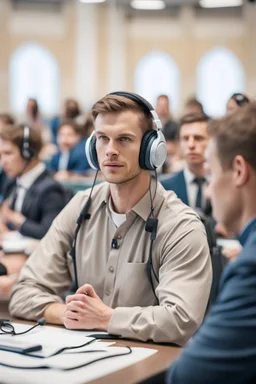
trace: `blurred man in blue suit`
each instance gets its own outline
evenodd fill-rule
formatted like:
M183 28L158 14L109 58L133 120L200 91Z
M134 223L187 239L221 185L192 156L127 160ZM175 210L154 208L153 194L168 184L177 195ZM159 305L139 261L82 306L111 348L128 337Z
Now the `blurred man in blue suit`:
M256 185L256 104L253 103L209 125L210 140L207 157L212 172L211 189L214 216L230 230L238 235L243 249L236 261L228 265L222 277L219 296L208 317L186 349L182 353L177 361L171 367L166 378L168 383L175 384L205 384L218 383L233 384L256 383L256 236L256 201L255 197Z
M162 181L162 184L166 190L173 190L182 201L193 208L197 208L204 209L206 202L204 196L204 191L207 186L208 182L207 178L205 176L204 161L205 163L205 152L209 139L207 131L207 127L209 119L207 115L200 113L187 115L181 119L179 134L180 148L186 164L185 169L174 176Z

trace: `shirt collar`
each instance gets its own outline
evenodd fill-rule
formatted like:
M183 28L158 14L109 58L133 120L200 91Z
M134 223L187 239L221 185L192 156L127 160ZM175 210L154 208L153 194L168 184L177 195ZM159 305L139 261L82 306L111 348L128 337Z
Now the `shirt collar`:
M149 218L151 210L151 199L149 189L146 193L137 204L133 207L132 212L136 213L138 215L145 221ZM153 201L153 205L155 213L156 215L158 210L158 209L161 204L163 199L164 199L163 194L164 189L161 185L161 184L157 182L155 178L153 178L152 177L150 189L151 187L151 194ZM162 198L158 199L162 194Z
M42 173L46 168L45 164L44 164L40 162L40 163L20 177L17 178L17 184L20 185L26 189L29 189L34 182Z
M256 231L256 217L252 219L245 225L245 226L241 232L239 236L239 242L240 242L242 246L244 246L248 239L251 233L252 232Z
M187 184L193 184L196 177L196 175L191 172L188 167L185 167L184 170L184 177L186 181ZM209 178L206 176L204 176L204 179L208 182L209 182Z
M144 221L148 221L147 220L150 215L151 209L151 200L149 191L146 192L146 193L141 199L132 209L128 214L132 213L135 214L139 215ZM152 178L151 183L151 192L153 201L153 205L155 212L158 211L160 205L161 205L164 198L163 195L165 191L161 184L156 182L155 178ZM103 198L101 204L101 206L106 205L110 196L110 188L108 183L106 183L106 186L104 186Z
M184 177L186 181L187 184L191 184L193 183L196 176L187 168L189 167L185 167L184 170Z

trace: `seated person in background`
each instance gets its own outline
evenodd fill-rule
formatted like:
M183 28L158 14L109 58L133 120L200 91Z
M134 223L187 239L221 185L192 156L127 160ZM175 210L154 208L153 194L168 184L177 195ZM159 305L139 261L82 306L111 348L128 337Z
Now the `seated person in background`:
M53 141L56 145L57 143L57 137L59 126L61 125L62 121L69 120L73 120L77 119L80 115L81 114L81 110L79 104L75 99L70 98L65 101L63 115L58 115L53 117L49 123L51 131L53 137Z
M1 160L3 168L7 175L11 180L7 183L3 197L3 201L0 208L1 228L1 233L10 229L18 230L22 235L38 239L41 239L46 233L56 215L60 212L65 205L65 194L61 185L52 179L46 170L44 164L39 161L38 154L42 146L42 141L40 132L27 126L19 125L14 125L3 128L0 134L0 140Z
M176 121L174 121L170 108L170 101L168 96L166 95L161 95L157 97L156 108L156 112L162 124L162 129L163 133L165 136L170 134L171 133L175 133L177 134L178 129L178 125Z
M250 102L249 98L245 95L241 93L234 93L229 99L226 106L226 112L227 114L231 113L236 110L250 103Z
M191 97L186 101L183 113L183 116L189 114L195 114L193 113L200 114L204 114L204 111L202 103L200 103L195 97Z
M183 117L180 122L179 135L180 149L185 161L185 168L176 175L162 181L162 184L166 190L173 190L182 201L193 208L198 208L203 210L206 204L204 197L204 191L207 187L208 181L205 175L204 165L205 161L205 152L209 139L207 131L207 127L209 118L206 114L191 114Z
M29 319L38 319L43 315L48 323L62 324L69 329L100 329L123 337L160 342L172 342L183 346L199 327L203 319L208 301L212 278L211 262L204 227L194 212L175 197L174 193L166 191L151 175L151 171L163 165L166 153L165 142L158 117L150 104L136 94L117 92L106 96L93 106L92 111L95 122L95 130L87 142L87 153L90 164L96 169L101 169L107 182L77 194L54 221L48 233L23 268L19 281L13 291L9 309L12 315ZM74 280L77 290L75 294L67 297L65 304L61 299Z
M180 172L184 167L185 166L184 161L182 158L180 148L178 136L176 129L172 131L171 130L164 132L163 132L165 137L166 143L167 153L167 157L162 169L162 173L165 174L174 174Z
M0 116L0 133L4 127L4 126L14 124L14 120L12 116L9 114L5 113L1 113ZM0 203L2 200L2 196L6 182L7 182L7 178L0 161Z
M221 281L219 296L209 315L186 349L182 352L179 359L170 368L166 382L172 384L213 384L218 383L233 384L256 383L256 377L256 264L256 202L255 198L256 182L256 104L252 103L214 122L209 126L210 142L207 156L212 175L210 186L213 209L213 213L217 220L223 223L228 230L238 235L243 248L237 260L227 266Z
M58 131L58 135L57 139L59 148L59 152L53 156L51 160L48 165L48 170L53 174L55 179L59 181L69 180L77 176L86 174L86 171L91 170L85 154L85 145L86 139L82 139L82 134L81 127L77 123L72 120L67 120L61 124Z

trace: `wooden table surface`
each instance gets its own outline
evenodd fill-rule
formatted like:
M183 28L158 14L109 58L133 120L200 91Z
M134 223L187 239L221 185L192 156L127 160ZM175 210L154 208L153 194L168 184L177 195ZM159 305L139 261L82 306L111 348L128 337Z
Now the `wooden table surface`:
M117 347L118 346L143 347L156 349L159 351L150 357L132 365L126 368L120 370L96 380L90 382L90 384L113 384L118 383L127 384L136 383L167 369L175 359L180 355L181 349L176 347L169 346L150 343L144 343L135 341L127 340L112 340L116 342ZM0 318L10 318L8 311L8 302L0 302Z

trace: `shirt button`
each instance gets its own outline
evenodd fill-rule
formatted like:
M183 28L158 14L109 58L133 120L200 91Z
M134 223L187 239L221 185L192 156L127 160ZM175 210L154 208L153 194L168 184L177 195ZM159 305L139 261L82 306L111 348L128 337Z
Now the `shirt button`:
M110 265L109 270L112 274L114 272L114 268L111 266Z
M110 295L110 291L108 290L106 290L106 295L109 296Z
M123 238L122 237L121 235L117 235L117 239L119 240Z

